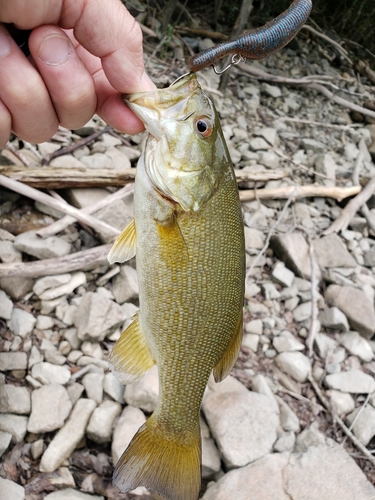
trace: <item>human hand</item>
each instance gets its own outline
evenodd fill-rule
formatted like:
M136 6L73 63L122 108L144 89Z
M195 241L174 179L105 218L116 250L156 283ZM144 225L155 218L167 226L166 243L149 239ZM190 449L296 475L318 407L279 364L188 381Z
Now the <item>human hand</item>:
M29 40L31 58L27 58L8 33L5 27L0 24L0 148L5 145L12 131L26 141L36 143L46 141L53 136L59 125L72 129L81 127L97 112L110 126L127 133L138 133L145 127L123 102L121 94L151 90L156 88L144 71L141 29L138 24L119 0L19 0L0 0L0 23L12 23L19 29L32 30Z

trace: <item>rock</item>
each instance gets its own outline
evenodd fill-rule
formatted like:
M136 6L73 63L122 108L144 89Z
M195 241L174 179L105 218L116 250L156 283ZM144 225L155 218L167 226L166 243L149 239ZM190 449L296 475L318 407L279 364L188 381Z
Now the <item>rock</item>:
M72 412L69 418L65 424L53 438L43 455L41 460L39 470L42 472L53 472L69 457L83 437L84 436L87 424L96 406L95 401L88 399L79 399L74 407Z
M347 424L351 427L353 433L364 446L367 446L368 444L375 435L375 408L368 404L365 408L361 407L356 408L353 412L346 416L346 420ZM355 422L352 428L351 425Z
M0 414L0 431L7 432L12 435L12 443L16 444L22 442L26 434L27 430L28 417L16 415L8 414Z
M349 393L345 393L337 390L331 390L327 391L327 395L330 401L336 412L340 416L345 415L353 411L355 407L355 402L353 398Z
M296 433L300 432L300 423L298 417L283 399L277 396L276 395L276 399L279 405L280 411L280 423L283 430L287 432L290 431Z
M132 267L128 265L122 265L120 272L113 280L113 293L117 303L122 304L130 300L137 298L139 293L138 280L136 270Z
M102 200L110 194L108 190L100 188L71 188L66 190L65 191L66 197L70 203L74 206L78 208L85 208Z
M279 419L272 403L268 398L262 394L241 391L237 392L212 393L203 399L203 410L212 433L218 446L224 462L228 468L241 467L262 457L271 451L277 437L276 430L279 424Z
M274 169L278 168L280 163L280 158L272 151L257 151L257 158L259 163L269 168Z
M96 408L91 416L86 432L88 437L96 443L106 443L111 440L113 423L117 417L121 412L122 408L120 404L114 401L107 400L102 403Z
M251 334L262 335L263 331L263 323L261 319L255 319L257 320L252 320L248 322L244 325L245 332Z
M303 147L304 147L305 151L309 151L309 150L316 154L321 154L325 152L326 151L326 147L323 143L310 138L302 138L301 141Z
M47 494L44 498L44 500L104 500L103 496L87 494L72 488L68 488L60 490Z
M0 260L4 263L22 262L22 253L17 250L16 249L14 245L11 241L0 241Z
M145 423L146 419L142 411L131 406L126 406L119 419L113 434L112 445L112 454L113 464L116 464L121 456L140 427Z
M354 394L363 394L372 393L375 389L375 382L373 377L361 371L362 370L353 369L348 371L344 372L330 374L325 377L325 381L327 385L330 389L334 389Z
M278 353L286 351L301 351L305 349L305 345L298 341L292 333L284 329L279 335L273 338L273 345Z
M315 175L315 180L320 184L322 184L328 187L335 187L336 171L337 166L333 158L328 154L320 154L315 158L315 162L314 164L316 172L320 173L324 175L330 179L323 178L319 176Z
M271 146L276 146L279 144L279 140L277 132L278 131L274 128L268 127L264 127L264 128L254 131L254 135L263 137Z
M271 300L278 299L280 298L280 294L276 287L273 283L267 282L266 282L262 284L262 286L263 294L266 300Z
M220 455L214 441L211 437L208 427L202 418L200 420L201 433L202 445L202 477L207 478L211 477L220 471L221 467Z
M0 318L7 320L10 320L13 308L13 303L3 290L0 290Z
M56 365L60 365L60 366L65 364L67 357L63 356L55 347L51 349L46 349L44 354L45 356L45 361Z
M84 390L84 386L83 385L76 382L72 383L67 386L67 391L73 406L78 401L82 394Z
M285 265L297 275L303 278L310 279L311 275L311 270L309 252L309 247L304 237L301 233L296 232L288 234L271 236L270 246L274 251L277 257L285 263ZM321 274L319 269L316 274L319 281L321 280Z
M323 359L325 359L329 353L330 353L334 352L338 345L337 341L331 338L327 335L323 333L316 333L314 339L314 343L317 348L319 356Z
M67 365L61 366L56 365L46 362L41 362L34 365L31 372L32 377L39 381L43 384L57 384L64 385L68 383L71 377L71 373Z
M249 146L250 150L255 151L263 150L267 150L269 149L269 145L264 139L260 138L255 138L249 141Z
M347 319L345 315L341 310L336 307L332 307L322 311L319 315L319 319L322 326L328 328L345 332L349 332L349 324Z
M5 372L3 371L16 370L25 370L27 367L27 354L23 352L0 352L0 371Z
M20 387L9 384L0 384L0 413L8 413L20 415L29 415L31 410L31 404L30 393L26 387Z
M8 448L11 442L12 436L10 433L6 432L0 431L0 458Z
M43 439L39 439L39 440L32 442L30 448L31 454L34 460L36 460L40 458L44 451L44 443Z
M32 409L28 424L28 432L40 434L53 431L62 427L72 408L72 404L69 397L67 390L61 385L54 383L43 386L39 389L34 390L32 393Z
M289 499L318 500L329 500L333 499L348 500L375 500L375 490L356 463L342 447L329 439L329 445L312 446L303 454L292 453L287 469L283 471L284 482Z
M242 341L242 345L250 349L254 352L256 352L258 348L260 337L258 334L245 333L243 336Z
M271 275L274 280L275 281L285 287L291 287L294 279L295 275L293 272L286 268L284 263L282 262L277 262L273 270Z
M316 259L319 265L323 267L332 268L342 267L343 268L354 268L357 264L352 256L348 251L346 246L337 234L332 234L328 236L313 240L314 250Z
M301 323L306 320L310 318L311 318L311 314L312 306L311 301L307 301L309 302L304 302L296 307L293 311L294 320L300 323Z
M25 500L25 492L24 488L20 485L10 480L0 477L0 489L3 499L10 500Z
M31 255L41 260L50 258L61 257L70 253L71 248L71 244L62 238L56 236L52 236L44 239L36 235L36 231L28 231L18 235L15 239L14 244L16 249L29 255Z
M271 97L276 98L281 97L282 93L279 87L265 83L263 81L260 88L261 92Z
M288 451L289 452L293 451L296 439L294 432L288 431L289 432L284 432L277 440L273 447L274 451L281 453L284 452Z
M264 233L256 229L247 227L248 226L244 226L245 234L245 248L248 249L262 249L264 244L265 238L265 237Z
M325 444L325 436L319 430L319 425L317 421L314 421L309 428L304 429L297 437L295 451L299 453L301 452L305 452L312 446L319 446Z
M266 377L260 374L259 374L252 378L252 391L265 395L268 399L276 413L279 414L279 406L274 394L271 389L267 381Z
M104 373L88 373L82 378L82 383L85 388L86 392L88 398L94 400L99 405L103 400L103 391Z
M153 366L142 379L126 386L124 394L124 398L127 404L141 409L147 412L154 412L158 400L159 392L159 384L158 371L156 366Z
M311 371L311 361L303 354L299 352L282 352L276 356L275 360L278 367L289 375L295 380L302 383L306 381L308 376Z
M24 310L17 308L13 308L10 321L9 328L15 335L19 335L20 337L25 338L33 329L36 323L36 318L30 313Z
M330 285L326 290L325 295L327 301L331 304L339 308L346 316L352 329L358 332L367 339L371 338L375 331L375 319L374 306L364 292L356 288L349 286Z
M38 295L43 300L52 300L58 297L72 293L75 289L82 285L86 283L86 277L85 273L81 272L76 272L71 275L71 279L65 284L63 284L54 288L51 288Z
M78 336L80 340L88 340L101 342L104 338L116 328L122 324L125 319L125 315L121 307L111 300L97 293L87 292L84 296L79 305L75 317L74 323L78 331Z
M341 335L339 339L339 343L345 347L350 353L357 356L365 362L369 362L374 358L374 354L369 343L366 339L362 337L356 332L351 331Z
M255 296L259 293L261 292L261 288L257 285L255 283L251 283L247 280L246 279L245 286L245 298L249 300L250 299Z
M64 273L66 274L54 275L48 276L40 278L36 281L33 287L33 292L40 298L46 290L54 289L66 284L72 279L72 275L68 273Z
M21 299L28 293L31 291L35 280L23 277L13 276L15 277L1 278L0 281L0 288L4 291L13 299L17 301Z
M279 454L270 454L245 467L240 468L229 472L220 478L218 482L208 486L207 490L201 500L226 500L233 499L235 494L235 500L291 500L291 498L284 490L284 479L283 474L288 464L289 453L281 453Z
M53 327L55 323L53 318L52 317L40 314L37 318L36 327L39 330L44 330L53 328Z
M124 387L115 377L111 372L105 374L104 383L103 388L105 393L109 396L115 401L119 402L120 404L124 404Z

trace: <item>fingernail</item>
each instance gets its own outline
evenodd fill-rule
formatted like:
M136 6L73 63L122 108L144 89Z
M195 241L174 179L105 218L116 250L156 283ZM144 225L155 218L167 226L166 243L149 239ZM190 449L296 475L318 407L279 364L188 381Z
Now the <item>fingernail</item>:
M59 35L49 35L42 43L38 55L41 60L46 64L51 65L59 65L63 63L68 60L72 52L71 44L69 40Z
M151 91L156 89L156 87L149 77L146 72L144 72L141 79L141 83L144 91Z
M11 37L2 29L0 29L0 57L4 57L9 54L9 53L11 49Z

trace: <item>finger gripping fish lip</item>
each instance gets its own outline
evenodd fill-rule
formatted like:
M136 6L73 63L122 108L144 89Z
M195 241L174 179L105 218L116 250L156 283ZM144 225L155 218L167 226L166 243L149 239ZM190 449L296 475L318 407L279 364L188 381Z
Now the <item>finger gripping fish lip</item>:
M230 54L238 54L245 58L253 60L262 59L281 49L291 41L299 31L308 18L312 8L312 0L294 0L290 7L276 18L265 25L257 29L246 31L235 40L220 43L191 57L188 64L190 71L196 72L212 65L220 59Z

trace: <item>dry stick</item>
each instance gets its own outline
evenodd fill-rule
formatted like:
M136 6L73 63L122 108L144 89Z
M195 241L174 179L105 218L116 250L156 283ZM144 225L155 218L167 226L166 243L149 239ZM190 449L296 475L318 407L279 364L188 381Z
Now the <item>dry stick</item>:
M302 28L303 29L307 30L319 37L327 41L335 47L337 48L337 49L340 53L351 65L353 64L352 60L348 57L348 52L338 43L330 38L326 35L322 33L321 33L310 26L305 24Z
M236 66L237 70L240 70L253 77L262 80L278 83L283 83L300 86L319 91L329 99L345 107L353 110L365 115L375 118L375 112L353 103L334 94L318 81L319 83L310 81L312 80L305 78L297 79L282 77L277 75L273 75L249 65L241 63ZM326 81L321 83L327 83Z
M271 189L257 189L256 194L254 190L240 190L240 199L242 202L247 201L252 201L256 199L256 197L260 199L288 199L292 194L294 198L315 197L327 197L336 199L340 201L348 197L354 196L360 192L362 187L358 186L346 187L331 187L316 185L308 185L304 186L289 186Z
M336 232L337 233L346 230L350 222L362 205L365 204L374 193L375 191L375 175L366 185L358 195L350 201L342 211L339 217L332 223L330 227L323 231L322 235L328 235Z
M133 193L134 189L134 184L129 184L114 193L107 196L103 199L91 205L80 210L80 212L87 214L92 214L118 200L120 200L129 195ZM48 226L44 228L37 231L37 235L45 238L56 234L60 232L70 225L76 222L76 218L71 216L67 215Z
M110 241L114 239L120 232L119 230L87 214L83 213L79 210L71 206L67 202L63 203L42 192L38 191L38 190L2 175L0 175L0 185L27 197L45 204L64 213L72 216L98 231L99 231L105 240Z
M62 257L29 262L24 262L5 264L0 264L0 278L5 277L21 276L26 277L35 278L43 276L48 276L52 274L61 274L84 269L91 269L100 264L105 263L109 266L108 262L106 259L112 244L107 244L78 252Z
M307 378L314 389L318 397L327 411L331 413L332 417L338 424L344 432L351 440L355 446L359 449L372 464L375 465L375 459L367 449L354 435L348 428L338 415L334 413L328 400L323 394L315 380L310 373Z
M30 162L28 158L27 158L17 149L15 147L10 141L8 141L5 147L7 149L11 152L27 167L31 166L30 165Z
M317 272L318 268L314 253L314 249L313 244L309 235L307 235L308 242L309 246L310 262L311 272L311 322L308 335L307 342L308 347L309 351L309 356L311 359L313 352L313 345L316 332L317 334L318 318L318 300L317 291L319 283L317 277Z
M362 213L366 219L368 225L373 232L375 232L375 221L367 205L367 203L364 203L360 209ZM353 173L353 184L355 185L359 185L359 173L361 166L362 168L363 160L363 154L360 152L358 155Z
M281 117L279 120L283 122L288 122L305 124L315 126L320 126L324 128L331 128L335 130L339 130L348 131L353 129L354 128L358 128L363 127L363 124L359 124L339 125L333 124L315 121L311 120L294 118L285 117Z

